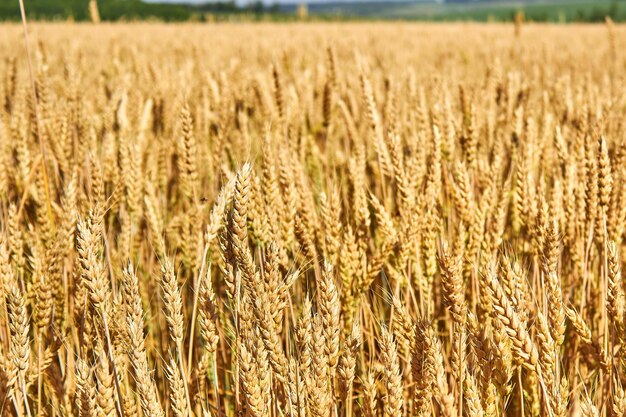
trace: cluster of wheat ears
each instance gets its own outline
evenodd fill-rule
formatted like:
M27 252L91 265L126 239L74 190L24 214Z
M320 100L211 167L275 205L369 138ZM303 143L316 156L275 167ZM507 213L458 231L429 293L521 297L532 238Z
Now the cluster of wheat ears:
M563 28L511 27L378 25L373 30L359 25L163 27L83 26L37 26L30 61L24 55L17 27L3 27L0 96L0 416L187 417L623 416L626 410L626 285L621 275L626 219L626 71L619 55L622 29L609 26Z

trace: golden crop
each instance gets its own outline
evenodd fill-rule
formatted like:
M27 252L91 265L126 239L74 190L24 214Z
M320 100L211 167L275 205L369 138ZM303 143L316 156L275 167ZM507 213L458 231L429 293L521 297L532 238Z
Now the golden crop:
M625 285L621 275L626 219L626 30L609 22L606 26L535 26L399 24L384 23L251 25L31 24L31 78L20 25L0 26L0 416L161 417L362 417L623 416L626 411L626 360Z

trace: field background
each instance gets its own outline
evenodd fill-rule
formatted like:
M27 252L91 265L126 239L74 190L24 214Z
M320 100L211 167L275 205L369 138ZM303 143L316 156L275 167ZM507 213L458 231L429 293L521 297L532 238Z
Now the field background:
M501 0L463 1L444 3L425 1L357 1L351 2L330 0L308 3L308 15L304 20L420 20L443 21L512 21L516 13L523 12L527 21L564 23L569 22L602 22L607 15L615 21L626 20L626 2L622 0ZM277 3L256 1L243 4L228 1L213 3L198 3L192 0L190 4L161 2L151 0L147 2L136 0L99 0L100 16L105 20L213 21L217 20L228 21L291 21L298 20L297 10L300 3L296 0ZM33 19L48 20L90 20L86 0L29 0L26 5L28 16ZM19 20L18 1L0 0L0 20Z

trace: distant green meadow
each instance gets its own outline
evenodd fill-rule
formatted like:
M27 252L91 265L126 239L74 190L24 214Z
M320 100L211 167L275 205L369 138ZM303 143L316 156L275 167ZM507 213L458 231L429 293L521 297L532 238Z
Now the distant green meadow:
M610 16L615 20L626 20L626 2L604 1L600 0L588 1L547 1L521 5L517 2L505 2L497 4L486 3L469 5L430 5L431 9L418 10L420 5L414 10L394 10L394 14L388 16L399 18L403 13L419 15L422 19L443 20L501 21L511 21L517 12L522 11L526 20L530 21L545 22L603 22L606 16Z
M605 16L609 16L616 21L626 21L626 1L596 0L546 0L533 2L507 1L492 1L464 3L448 3L444 4L430 3L387 3L383 2L344 4L335 3L310 6L310 13L329 16L357 17L371 19L396 19L446 21L512 21L516 13L523 12L526 21L547 22L601 22L605 20Z

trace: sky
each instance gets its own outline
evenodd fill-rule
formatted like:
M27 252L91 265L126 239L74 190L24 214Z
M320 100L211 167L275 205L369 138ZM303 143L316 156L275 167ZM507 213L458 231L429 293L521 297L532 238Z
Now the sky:
M197 4L208 3L217 1L219 0L142 0L150 3L174 3ZM298 0L261 0L265 3L287 3L291 4L301 2ZM326 3L331 0L306 0L306 3ZM348 3L356 1L369 1L367 0L332 0L333 3L338 2ZM238 4L245 4L253 2L255 0L234 0ZM405 0L408 1L425 1L423 0ZM372 1L386 1L384 0L369 0ZM391 1L399 1L397 0L388 0ZM434 2L435 0L429 0Z

